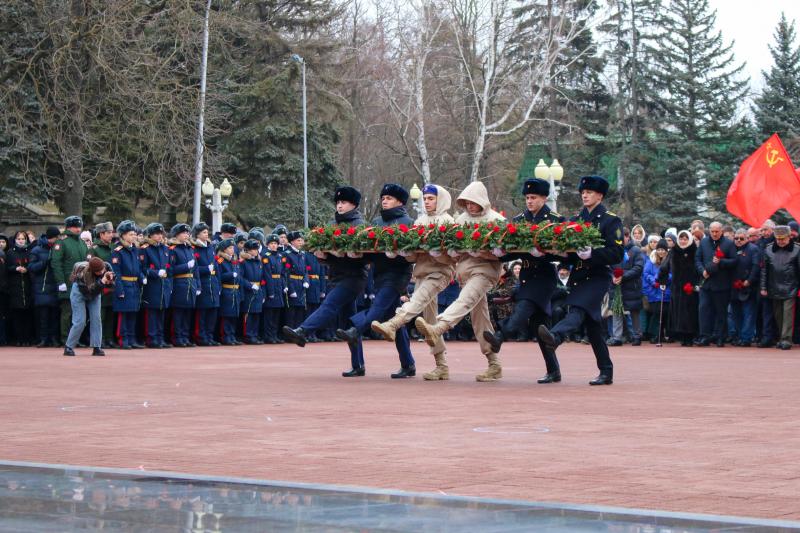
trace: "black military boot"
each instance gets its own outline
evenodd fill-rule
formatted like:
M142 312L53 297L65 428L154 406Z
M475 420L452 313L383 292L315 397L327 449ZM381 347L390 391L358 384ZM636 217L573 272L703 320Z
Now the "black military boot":
M346 329L337 329L335 333L337 338L346 341L350 345L356 344L360 336L358 330L354 327Z
M300 347L304 347L307 342L306 333L301 326L296 329L293 329L288 326L284 326L282 329L282 332L286 340L295 344Z

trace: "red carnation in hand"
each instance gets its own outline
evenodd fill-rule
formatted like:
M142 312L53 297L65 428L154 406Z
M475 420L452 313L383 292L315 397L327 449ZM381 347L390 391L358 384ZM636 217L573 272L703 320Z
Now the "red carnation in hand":
M168 262L165 266L165 268L170 268L171 266Z
M291 264L287 262L286 264L285 262L285 267L288 268L292 268L292 265Z
M341 229L338 228L334 230L333 235L336 236L340 236L342 233Z
M654 282L653 284L653 288L658 289L660 288L660 284L658 282Z
M368 238L371 239L375 239L376 237L376 235L374 231L369 231L367 235Z
M311 271L312 269L313 268L309 265L307 265L306 268L307 271Z
M685 294L689 295L690 294L694 291L694 288L692 284L688 282L687 282L682 288Z
M517 231L516 225L510 224L507 227L507 232L510 234L515 234Z
M455 235L456 238L460 240L462 240L464 237L464 232L460 230L458 230Z
M725 255L719 247L718 246L715 252L715 257L721 259L725 257Z
M619 278L623 276L624 272L625 271L621 268L618 267L613 270L613 275L615 278Z
M200 255L199 253L196 253L194 254L195 258L199 259Z
M347 230L347 234L350 235L354 235L356 231L354 227L349 227Z
M559 225L554 228L554 234L559 235L562 233L563 227Z
M733 288L737 290L740 290L744 288L744 282L741 280L735 280L733 283Z
M445 225L440 225L439 227L439 231L441 232L445 232L447 230L447 226Z
M155 266L152 262L150 265L150 269L154 269L155 267Z
M390 235L394 235L395 231L392 227L387 227L384 231Z
M473 232L471 236L472 240L476 240L480 239L481 235L481 233L477 230Z

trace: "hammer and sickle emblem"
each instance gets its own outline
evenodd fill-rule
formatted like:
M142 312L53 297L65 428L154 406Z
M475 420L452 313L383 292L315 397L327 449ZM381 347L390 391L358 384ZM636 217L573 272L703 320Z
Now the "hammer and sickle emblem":
M765 157L766 161L770 168L771 168L776 164L784 160L783 158L778 155L779 151L772 148L772 143L767 143L767 149Z

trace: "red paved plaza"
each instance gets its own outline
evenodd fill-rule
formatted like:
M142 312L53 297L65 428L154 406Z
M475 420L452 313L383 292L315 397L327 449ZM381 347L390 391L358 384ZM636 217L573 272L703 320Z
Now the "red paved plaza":
M731 348L686 349L673 346L611 349L616 366L615 385L590 388L586 382L597 374L589 346L569 344L559 350L565 382L553 385L535 385L544 368L535 343L507 343L501 355L505 377L497 383L477 383L473 378L486 364L475 343L450 343L451 381L389 380L398 363L392 344L375 341L366 343L367 377L346 379L338 376L350 363L344 343L312 344L303 349L289 346L112 351L104 358L92 358L82 349L76 358L61 357L59 350L0 348L2 383L0 387L0 459L236 476L287 481L341 484L488 497L595 504L680 511L800 520L800 384L800 352ZM433 366L425 345L413 344L420 374Z

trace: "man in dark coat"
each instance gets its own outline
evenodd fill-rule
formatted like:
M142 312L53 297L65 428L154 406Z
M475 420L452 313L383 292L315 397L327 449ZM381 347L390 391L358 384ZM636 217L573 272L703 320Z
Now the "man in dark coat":
M557 284L557 277L552 257L535 248L529 253L520 253L508 254L500 258L502 262L520 260L522 267L519 274L519 285L514 298L515 303L511 316L500 325L501 329L493 333L485 330L484 337L491 344L494 352L499 353L502 344L505 339L519 335L528 331L529 320L533 319L535 331L541 323L548 325L551 312L551 300ZM550 184L545 180L534 178L524 181L522 192L525 198L526 208L524 212L514 217L513 222L526 222L534 224L560 223L565 219L546 205L550 190Z
M361 336L369 331L373 321L383 322L393 317L396 309L402 305L400 298L406 293L406 289L410 281L413 265L403 257L390 258L383 254L373 254L372 259L375 296L369 308L361 311L350 317L351 328L345 329L338 329L335 335L351 344L360 352ZM390 183L383 186L381 193L381 211L379 216L372 220L372 224L381 227L404 224L410 227L413 223L404 206L408 199L409 194L401 185ZM398 351L401 367L396 373L391 374L392 378L404 378L416 376L415 362L410 349L410 342L406 327L402 326L396 330L395 344Z
M760 276L760 268L761 254L757 246L748 242L748 231L742 228L735 231L734 242L736 249L736 265L734 272L733 290L731 296L729 324L730 336L735 339L733 342L735 346L750 347L755 334L756 308L757 302L756 298L758 293L757 288Z
M34 305L39 341L37 348L58 346L59 332L59 302L57 294L57 284L50 263L51 256L53 247L58 240L61 231L56 227L48 227L45 234L41 236L37 243L32 250L28 269L32 276Z
M172 271L170 263L170 251L165 242L166 238L164 225L157 223L150 223L144 230L145 239L140 248L140 254L143 272L147 279L147 283L143 288L142 306L145 311L144 321L145 343L150 348L160 349L173 347L166 342L165 329L166 312L169 307L173 288Z
M338 257L315 251L315 255L329 266L330 282L332 288L328 291L326 298L317 310L305 319L303 323L295 330L285 325L282 330L285 339L302 347L308 342L307 336L328 328L334 327L340 315L351 316L355 314L355 299L364 292L367 277L366 260L362 258ZM333 199L336 205L334 223L351 227L364 224L364 220L358 210L361 197L361 193L353 187L345 186L336 189ZM343 377L365 376L364 361L360 343L348 344L351 354L351 369L342 373Z
M200 282L201 293L196 297L195 330L196 343L201 346L218 346L219 344L215 339L215 332L220 302L221 286L218 273L214 246L210 240L210 230L207 224L201 222L193 226L192 233L193 238L192 243L195 249L195 254Z
M759 341L758 348L764 348L769 347L775 344L776 330L776 326L771 303L769 299L761 297L760 290L757 295L757 317L756 322ZM766 247L774 244L774 237L773 232L775 225L774 221L767 219L759 230L760 237L756 243L761 253L762 260Z
M703 279L699 297L700 336L695 342L695 346L707 346L714 341L718 347L724 346L727 327L727 311L730 300L733 283L733 272L737 264L736 253L736 248L733 242L723 236L723 227L721 223L715 221L709 225L709 234L701 240L695 258L695 265L698 273Z
M266 248L262 255L262 263L264 267L265 287L265 301L262 308L262 333L263 341L267 344L280 344L285 342L279 338L279 332L282 320L287 308L287 295L288 291L287 280L288 276L285 268L286 258L278 249L279 243L279 236L271 233L266 239Z
M72 283L69 279L75 263L88 260L91 255L87 246L80 238L83 222L80 216L70 216L65 219L65 238L55 243L51 257L51 265L57 282L58 295L60 302L60 323L61 343L65 344L72 325L72 312L70 298Z
M301 250L304 242L302 231L290 231L287 236L288 243L283 254L286 259L285 266L287 279L288 297L288 307L286 313L286 325L292 328L299 326L306 316L306 290L310 287L305 252Z
M170 233L173 240L170 246L170 261L173 283L173 288L170 301L170 307L172 311L173 343L174 347L194 347L195 345L191 340L191 333L192 315L194 311L197 297L201 292L199 273L194 248L189 241L191 229L188 224L180 223L173 226Z
M136 319L141 306L142 288L148 281L143 272L139 251L135 244L137 237L136 226L130 219L120 223L117 228L117 233L120 239L120 244L112 251L111 264L115 279L113 309L118 314L117 323L117 333L119 348L124 349L140 349L145 347L137 341L136 328Z
M760 273L760 292L762 297L767 298L772 304L773 312L780 335L777 347L783 350L791 350L795 310L795 300L800 284L800 247L792 241L790 226L776 226L774 230L775 240L774 244L766 247L764 251L763 265Z
M613 364L604 338L601 311L601 304L611 281L610 266L623 260L623 237L621 220L601 203L610 186L604 178L597 176L587 176L580 179L579 189L584 207L571 221L588 222L597 226L604 240L604 246L595 249L589 248L569 253L563 262L572 266L569 283L570 293L566 302L570 307L566 317L550 329L543 325L538 328L538 339L547 367L547 374L538 381L542 384L561 381L561 375L555 351L558 346L572 334L577 333L584 326L595 356L600 373L596 379L590 381L590 385L609 385L613 383Z
M645 263L645 258L640 248L631 241L629 229L623 228L624 249L623 260L620 264L612 266L612 271L620 267L624 273L618 278L612 277L612 285L620 284L624 310L629 313L630 321L631 345L636 346L641 345L641 326L640 313L643 307L642 298L642 279ZM623 342L624 321L627 321L627 316L618 316L614 315L612 320L613 328L613 338L608 342L608 346L621 346Z

